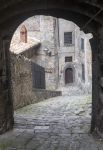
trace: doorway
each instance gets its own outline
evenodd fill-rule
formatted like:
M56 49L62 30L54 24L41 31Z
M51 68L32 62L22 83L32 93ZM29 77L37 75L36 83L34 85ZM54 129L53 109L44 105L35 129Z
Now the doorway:
M71 68L67 68L65 71L65 84L68 84L73 83L73 69Z

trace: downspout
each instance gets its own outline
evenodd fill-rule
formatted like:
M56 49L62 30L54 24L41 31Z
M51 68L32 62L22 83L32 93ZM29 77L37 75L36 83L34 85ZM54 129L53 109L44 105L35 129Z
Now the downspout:
M59 19L57 17L57 31L58 35L57 36L58 40L57 45L58 53L57 51L58 64L58 84L60 87L59 83L60 85L60 77L59 68L60 70L59 65L59 50L60 46L59 33Z

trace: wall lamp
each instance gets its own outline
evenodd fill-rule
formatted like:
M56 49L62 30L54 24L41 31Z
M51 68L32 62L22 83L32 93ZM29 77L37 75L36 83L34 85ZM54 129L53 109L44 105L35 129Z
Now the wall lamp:
M47 48L45 48L44 51L46 54L46 55L51 56L51 51Z

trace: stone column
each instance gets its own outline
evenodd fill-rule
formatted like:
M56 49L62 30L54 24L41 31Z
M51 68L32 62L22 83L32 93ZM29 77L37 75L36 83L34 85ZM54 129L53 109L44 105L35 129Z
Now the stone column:
M97 129L97 125L98 127L97 123L98 117L97 115L99 107L98 101L99 101L100 85L99 86L100 74L100 63L98 54L99 50L99 42L98 38L94 37L95 38L91 39L90 40L92 51L92 113L91 128L91 132L92 132Z
M10 75L10 63L9 50L9 46L10 42L9 39L5 38L1 38L0 36L0 134L4 133L5 132L13 127L13 106L11 90Z
M103 36L102 31L101 29L99 33L98 31L98 34L97 39L95 36L94 38L90 40L92 48L92 82L93 80L92 87L92 92L93 90L92 99L93 99L92 104L92 119L91 132L95 131L98 134L102 137L103 137Z
M99 66L100 70L99 83L98 82L99 86L99 91L98 104L97 119L97 131L99 135L103 137L103 28L101 28L99 32L99 39L100 43L99 44L99 50L98 54L99 58Z

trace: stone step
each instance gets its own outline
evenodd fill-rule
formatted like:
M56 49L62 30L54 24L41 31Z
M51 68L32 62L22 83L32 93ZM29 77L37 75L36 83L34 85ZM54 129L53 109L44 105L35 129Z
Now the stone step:
M62 93L62 95L66 95L70 96L74 95L72 96L80 95L84 94L83 91L82 91L77 87L69 87L67 88L65 87L61 89Z

